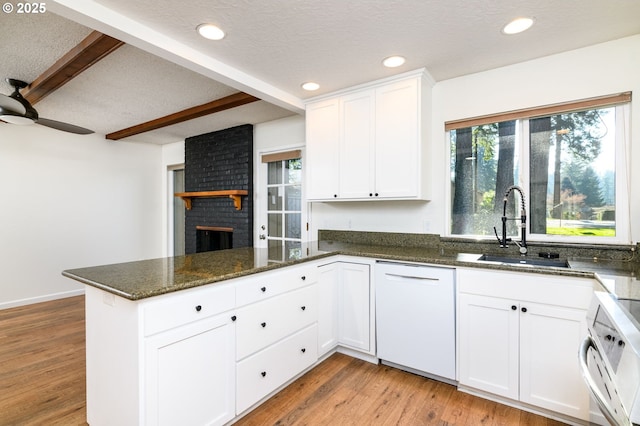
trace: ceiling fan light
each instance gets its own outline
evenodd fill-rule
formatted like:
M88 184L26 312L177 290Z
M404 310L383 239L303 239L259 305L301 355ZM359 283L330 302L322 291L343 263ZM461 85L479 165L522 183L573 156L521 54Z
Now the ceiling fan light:
M510 35L517 34L525 31L531 27L534 22L533 18L524 17L520 17L513 20L508 23L503 27L502 32L503 34Z
M201 36L210 40L220 40L224 38L225 34L223 30L216 26L212 24L199 24L196 29Z
M4 121L8 123L22 125L26 125L33 124L35 121L32 119L23 115L17 114L13 112L0 107L0 120Z

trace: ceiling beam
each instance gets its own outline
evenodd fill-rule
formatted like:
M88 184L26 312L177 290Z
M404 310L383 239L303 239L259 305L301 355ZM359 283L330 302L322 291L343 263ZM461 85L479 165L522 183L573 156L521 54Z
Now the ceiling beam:
M74 47L39 76L22 91L22 95L32 104L34 104L65 84L82 72L124 44L124 42L111 37L97 31L93 31L87 37Z
M222 111L261 100L258 98L243 92L240 92L211 102L194 107L137 125L111 133L106 135L106 139L112 140L116 140L168 126Z

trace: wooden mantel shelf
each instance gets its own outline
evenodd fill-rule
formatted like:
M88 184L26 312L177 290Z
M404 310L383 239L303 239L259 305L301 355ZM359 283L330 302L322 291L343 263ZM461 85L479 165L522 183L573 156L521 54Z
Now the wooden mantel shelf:
M228 197L233 200L236 210L241 210L241 196L248 195L248 190L219 190L217 191L187 192L179 193L175 193L175 197L180 197L184 202L187 210L191 210L192 206L192 199L195 198Z

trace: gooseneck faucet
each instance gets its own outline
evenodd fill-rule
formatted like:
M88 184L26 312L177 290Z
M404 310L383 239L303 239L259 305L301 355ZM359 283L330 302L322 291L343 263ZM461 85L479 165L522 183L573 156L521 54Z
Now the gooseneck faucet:
M507 237L507 220L518 220L518 218L508 218L506 215L507 204L509 196L513 190L517 191L520 195L521 203L520 221L521 233L521 242L514 241L519 248L520 254L523 256L527 254L526 231L526 213L525 198L523 190L519 186L513 185L506 190L503 201L503 214L501 219L502 223L502 238L499 237L496 229L494 226L494 231L501 247L504 248L508 247L507 242L512 240Z

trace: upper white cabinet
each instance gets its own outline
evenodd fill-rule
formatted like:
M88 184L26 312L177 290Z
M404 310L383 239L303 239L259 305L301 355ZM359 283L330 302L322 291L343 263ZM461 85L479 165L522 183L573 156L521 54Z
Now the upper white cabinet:
M306 105L306 146L307 198L312 201L366 200L384 199L393 200L428 200L430 195L428 145L426 138L429 130L431 90L433 84L427 74L421 71L373 83L312 101Z

